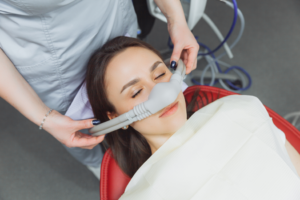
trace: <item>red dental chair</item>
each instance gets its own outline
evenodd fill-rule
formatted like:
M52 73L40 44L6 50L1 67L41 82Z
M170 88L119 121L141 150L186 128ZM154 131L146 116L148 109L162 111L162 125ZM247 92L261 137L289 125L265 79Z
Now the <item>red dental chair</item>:
M124 192L126 187L130 180L130 179L119 167L111 155L111 151L109 149L105 154L101 166L100 192L100 200L115 200L119 199ZM219 98L230 95L237 94L223 89L207 86L191 86L184 91L184 95L187 101L190 102L194 93L195 89L200 89L199 94L202 102L206 105ZM285 133L287 139L296 150L300 153L300 133L298 130L282 117L267 107L266 108L275 125Z

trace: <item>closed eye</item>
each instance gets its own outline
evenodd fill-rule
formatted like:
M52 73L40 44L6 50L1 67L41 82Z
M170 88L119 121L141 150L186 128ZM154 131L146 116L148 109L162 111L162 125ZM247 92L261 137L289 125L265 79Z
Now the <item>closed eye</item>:
M134 98L143 90L141 89L133 95L132 98ZM161 74L155 78L155 80L165 75L167 73L163 73Z
M161 74L155 78L155 80L165 75L165 73Z
M143 90L141 89L133 95L132 98L134 98Z

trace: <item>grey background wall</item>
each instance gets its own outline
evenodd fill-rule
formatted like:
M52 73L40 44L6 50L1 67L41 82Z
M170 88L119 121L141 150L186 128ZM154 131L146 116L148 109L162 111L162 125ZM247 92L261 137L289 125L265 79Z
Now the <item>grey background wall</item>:
M0 200L45 200L62 199L66 200L93 199L99 199L99 181L83 166L71 157L55 139L44 131L39 131L37 126L26 119L4 100L0 99ZM300 0L253 0L249 1L238 0L238 4L246 19L246 27L245 32L240 42L233 50L234 56L233 60L223 59L230 64L241 66L249 72L253 81L253 86L242 94L256 95L263 103L282 115L295 111L300 111L300 92L299 88L300 82L299 76L300 68L299 60L300 30ZM224 35L229 29L232 18L232 10L228 8L222 3L216 0L209 0L205 12L213 19ZM166 24L157 20L147 40L151 44L159 50L166 48L168 35ZM218 40L208 26L201 20L193 31L195 35L199 35L199 40L212 48L218 46ZM199 62L198 68L204 67L205 62Z

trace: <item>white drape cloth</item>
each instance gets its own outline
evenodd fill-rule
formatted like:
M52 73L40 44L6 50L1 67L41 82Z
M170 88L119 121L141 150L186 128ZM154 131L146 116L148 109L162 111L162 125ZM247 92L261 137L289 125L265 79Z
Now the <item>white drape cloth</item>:
M160 148L143 164L130 181L124 193L120 199L125 200L216 200L300 200L300 179L293 165L278 133L279 129L275 126L261 102L256 97L248 96L232 95L220 99L199 110Z

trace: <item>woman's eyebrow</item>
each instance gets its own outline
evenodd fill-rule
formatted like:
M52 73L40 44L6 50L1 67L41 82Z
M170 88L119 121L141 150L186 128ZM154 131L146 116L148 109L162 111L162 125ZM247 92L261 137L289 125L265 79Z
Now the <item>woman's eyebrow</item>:
M123 87L120 93L121 93L127 88L130 86L135 84L141 80L139 79L134 79L132 80L123 86Z
M152 66L150 69L150 72L154 71L156 69L158 65L162 63L161 61L156 61Z
M127 88L130 86L135 84L141 80L139 79L133 79L133 80L124 85L120 93L121 93ZM154 71L157 67L158 65L162 63L161 61L156 61L152 66L151 65L150 72Z

